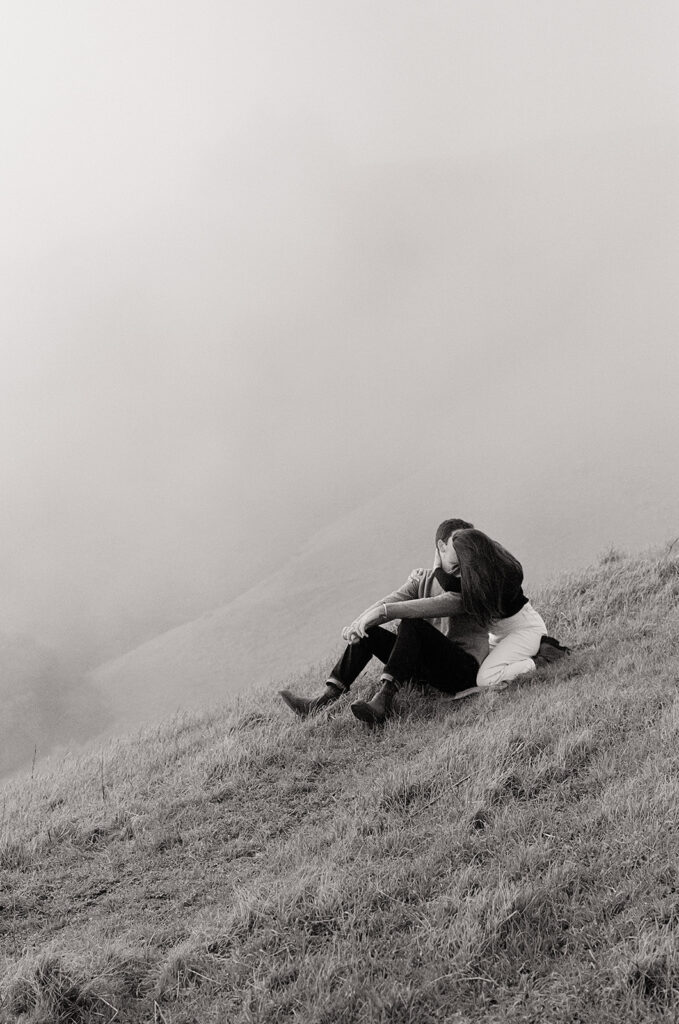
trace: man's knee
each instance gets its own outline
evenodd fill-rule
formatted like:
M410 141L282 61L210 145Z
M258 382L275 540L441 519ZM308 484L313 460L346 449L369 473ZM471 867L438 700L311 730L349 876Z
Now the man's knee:
M425 620L421 619L401 619L398 629L399 635L410 633L421 632Z

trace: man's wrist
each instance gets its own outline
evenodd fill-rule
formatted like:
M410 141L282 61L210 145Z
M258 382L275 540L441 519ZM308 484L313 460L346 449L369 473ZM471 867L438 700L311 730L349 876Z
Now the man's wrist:
M387 606L386 602L383 602L381 608L382 606L382 621L386 623L389 619L388 613Z

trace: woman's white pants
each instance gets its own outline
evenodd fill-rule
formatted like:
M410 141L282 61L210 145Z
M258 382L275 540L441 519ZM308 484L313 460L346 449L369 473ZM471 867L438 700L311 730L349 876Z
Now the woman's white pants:
M482 687L510 681L536 668L532 657L538 652L541 637L547 633L546 624L529 602L513 616L494 622L489 636L490 652L480 666L477 676L477 685Z

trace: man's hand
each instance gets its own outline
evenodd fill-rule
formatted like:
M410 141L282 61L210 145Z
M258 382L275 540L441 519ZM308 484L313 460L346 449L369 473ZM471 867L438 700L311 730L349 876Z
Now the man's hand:
M379 606L376 608L367 610L349 626L345 627L342 631L342 636L345 641L350 644L354 644L367 635L367 631L373 626L378 624L383 621L383 607Z
M418 580L424 576L425 572L424 568L417 568L412 570L409 576L409 579L413 579Z
M342 637L344 641L350 644L356 643L360 639L357 630L359 620L357 618L353 623L342 630Z
M372 609L364 613L359 619L356 624L356 631L358 638L364 638L367 634L368 629L383 621L382 606L376 609Z

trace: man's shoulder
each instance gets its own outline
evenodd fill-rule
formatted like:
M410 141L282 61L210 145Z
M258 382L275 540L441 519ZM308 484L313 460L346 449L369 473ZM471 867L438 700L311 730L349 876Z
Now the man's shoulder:
M429 596L433 585L435 592L439 587L433 569L416 568L412 570L408 578L407 583L411 586L417 586L418 596Z
M425 577L427 575L433 575L433 572L430 570L426 570L423 568L414 568L410 573L407 580L418 580Z

